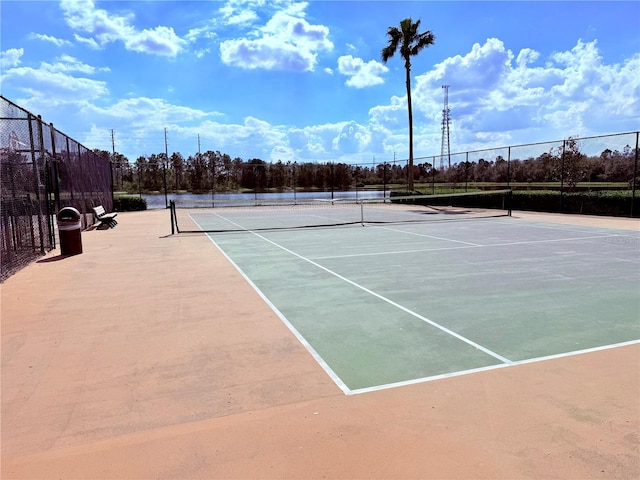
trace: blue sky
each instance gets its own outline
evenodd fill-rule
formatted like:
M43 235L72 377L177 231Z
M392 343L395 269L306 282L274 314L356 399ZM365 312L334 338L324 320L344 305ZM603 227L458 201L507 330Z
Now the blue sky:
M436 35L435 43L412 61L415 157L440 154L443 84L449 84L452 152L566 138L640 130L640 2L594 1L483 2L370 1L208 0L193 1L3 0L0 4L1 94L88 146L110 151L113 128L116 150L134 161L138 156L164 152L164 128L167 132L169 154L178 151L186 157L200 151L215 150L245 159L258 158L268 161L338 161L364 163L408 157L408 130L404 64L397 55L383 65L379 52L387 44L386 30L409 16Z

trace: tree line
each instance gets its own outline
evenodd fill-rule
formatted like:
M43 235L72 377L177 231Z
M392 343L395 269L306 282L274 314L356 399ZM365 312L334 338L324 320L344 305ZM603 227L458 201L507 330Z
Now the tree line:
M352 165L339 162L329 162L323 163L280 161L268 162L255 158L246 161L237 157L232 159L229 155L214 151L208 151L185 158L179 153L174 153L168 157L163 153L138 157L132 165L127 158L119 154L112 155L112 163L114 174L114 188L134 193L139 192L161 191L166 187L168 191L187 191L193 193L200 193L213 191L266 190L280 191L296 189L303 190L348 190L359 186L393 184L406 184L407 169L403 163L389 164ZM100 155L109 156L107 151L99 151Z
M246 161L217 151L210 151L185 157L178 152L167 157L164 153L140 156L132 165L125 156L97 150L97 154L111 158L114 176L114 188L132 193L162 191L166 188L169 191L199 193L214 191L232 191L247 190L258 191L309 190L347 190L366 187L381 188L386 185L407 186L409 174L407 161L356 165L337 162L312 163L284 162L268 162L255 158ZM564 144L535 157L508 160L499 155L492 159L484 158L471 162L460 162L448 168L439 169L429 162L414 163L413 176L417 183L475 183L482 182L505 183L561 182L569 189L581 182L631 182L636 168L636 151L627 145L622 151L606 149L596 156L588 156L581 153L578 140L569 138Z

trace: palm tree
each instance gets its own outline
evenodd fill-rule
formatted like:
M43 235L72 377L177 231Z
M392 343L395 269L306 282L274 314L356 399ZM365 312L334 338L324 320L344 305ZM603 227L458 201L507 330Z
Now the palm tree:
M406 79L406 84L408 107L409 129L409 147L408 186L409 190L413 190L414 185L413 172L413 123L411 93L411 78L410 76L411 64L410 58L417 55L421 50L434 43L435 37L431 31L417 33L421 22L419 19L414 23L410 17L400 21L400 30L396 27L389 27L387 33L389 39L389 43L386 47L382 49L381 56L382 60L385 64L397 51L400 47L400 54L405 59Z

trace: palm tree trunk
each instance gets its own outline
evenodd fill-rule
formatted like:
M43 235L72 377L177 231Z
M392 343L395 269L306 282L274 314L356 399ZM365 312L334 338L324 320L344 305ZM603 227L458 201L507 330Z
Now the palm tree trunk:
M410 72L411 66L409 61L407 60L405 64L406 70L406 83L408 107L409 133L409 150L408 173L408 188L411 192L414 188L413 167L413 125L412 110L411 89Z

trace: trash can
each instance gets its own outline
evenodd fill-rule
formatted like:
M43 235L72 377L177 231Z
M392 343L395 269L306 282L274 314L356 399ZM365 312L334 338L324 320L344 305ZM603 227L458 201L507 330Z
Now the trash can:
M63 207L58 213L57 218L60 242L61 252L62 255L76 255L82 253L81 227L80 212L76 209L72 207Z

